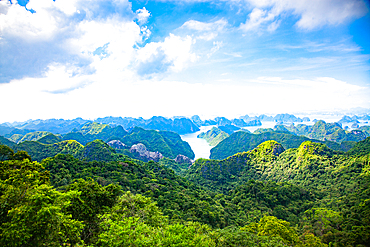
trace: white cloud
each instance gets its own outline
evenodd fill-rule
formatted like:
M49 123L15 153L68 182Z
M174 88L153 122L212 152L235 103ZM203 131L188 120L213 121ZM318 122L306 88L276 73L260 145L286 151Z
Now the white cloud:
M86 5L86 0L59 0L55 1L49 0L30 0L26 7L35 10L33 14L20 5L1 2L1 11L7 14L0 14L0 22L3 21L1 38L5 38L9 45L14 44L15 47L17 42L31 42L29 51L37 50L39 46L46 50L50 46L54 56L46 56L42 58L43 64L34 64L35 67L43 66L43 70L49 71L53 62L62 65L67 61L79 66L83 63L86 68L85 73L93 73L98 74L102 71L108 71L113 74L120 73L128 69L132 70L139 69L138 64L151 66L150 62L164 63L156 72L164 72L168 71L178 72L186 68L188 64L197 60L197 56L192 51L192 45L197 41L189 36L179 36L172 34L165 38L163 42L152 42L143 47L137 46L152 34L147 27L141 27L133 21L137 19L139 24L144 24L150 15L149 11L145 8L139 9L134 15L122 16L116 13L100 16L95 13L101 1L94 2ZM67 17L74 14L78 14L81 10L86 14L86 18L82 20ZM227 23L222 19L211 24L219 30ZM117 0L112 3L121 8L128 5L127 0ZM8 47L8 57L12 56L11 51L14 47ZM159 50L163 57L156 57ZM16 42L10 41L10 37L14 37ZM28 61L24 57L22 61ZM104 13L103 7L100 11Z
M305 0L303 4L299 4L295 1L291 1L289 7L294 9L294 13L301 15L301 19L297 22L297 26L300 28L309 30L314 28L319 27L326 25L335 25L343 23L349 19L361 17L367 13L367 8L364 2L360 0L329 0L325 1L319 0L311 1Z
M279 26L281 22L281 20L279 20L272 22L269 26L268 24L267 31L272 32L274 32Z
M190 20L186 22L182 25L182 28L185 28L198 31L221 31L226 27L227 23L228 22L224 19L220 19L220 20L214 22L210 22L206 23L207 22L202 22L194 20Z
M132 12L127 14L119 15L115 13L105 14L106 10L98 6L105 1L95 1L91 4L83 0L59 0L55 1L49 0L31 0L27 5L28 10L32 8L36 12L32 13L22 6L8 2L0 2L1 13L0 17L1 29L0 38L5 51L2 55L8 62L0 62L0 68L11 67L2 75L3 79L0 82L9 82L9 78L21 78L25 76L41 76L43 71L48 71L48 67L55 63L59 64L70 63L80 67L85 67L85 73L90 73L96 70L120 71L128 68L134 60L136 50L141 48L135 47L149 37L151 33L148 28L140 26L134 22L135 16ZM129 6L127 0L117 0L109 3L118 8L124 8ZM142 22L149 13L143 8L139 14ZM79 14L80 10L84 12L85 19L69 17L74 14ZM99 9L98 17L94 15L97 9Z
M28 8L37 11L33 15L32 13L16 3L11 5L9 1L1 2L1 12L6 14L0 14L1 32L2 30L1 36L13 36L20 37L27 40L35 40L33 39L43 40L51 38L58 30L59 26L58 20L60 15L54 5L54 1L42 0L38 1L32 0L27 4Z
M71 50L80 55L92 58L93 60L92 66L96 69L108 69L108 67L119 70L127 68L130 64L134 57L135 50L134 46L142 41L142 30L134 21L127 21L125 22L118 18L114 17L105 20L95 21L96 20L88 21L84 21L79 24L76 29L80 35L68 40L67 43ZM97 56L93 53L101 47L105 47L106 56Z
M241 29L244 31L258 30L261 25L274 20L276 16L274 13L264 10L262 10L258 8L254 8L252 12L248 15L248 20L240 25L240 29Z
M69 16L79 11L76 6L78 1L79 0L56 0L55 3L55 7L56 7L64 13ZM31 5L30 7L32 7Z
M278 26L277 18L282 17L283 13L291 13L300 17L296 24L299 29L310 30L327 25L337 25L347 21L348 20L363 17L368 11L366 4L361 0L299 0L301 1L293 0L243 0L254 8L247 19L246 23L241 24L240 28L245 31L255 30L261 28L264 24L268 25L267 30L270 31L274 31Z
M197 32L198 34L199 35L195 38L198 39L209 41L215 39L218 35L220 33L224 31L228 23L225 19L221 19L213 22L202 22L194 20L190 20L184 23L180 28L181 29L185 29Z
M143 9L139 9L136 11L138 22L141 24L145 24L150 16L151 15L149 11L144 7Z
M145 23L150 15L149 11L144 8L137 12L123 15L102 10L97 12L100 1L72 0L41 1L31 0L28 6L37 12L33 14L17 4L10 5L7 1L0 1L1 44L15 41L11 49L6 46L6 54L8 58L18 50L18 44L32 43L36 45L20 47L25 50L35 50L32 54L19 52L21 60L25 61L32 57L31 68L47 72L37 76L26 75L23 79L12 80L8 83L0 85L0 103L4 105L12 101L12 108L3 109L1 117L5 121L35 118L72 118L77 117L92 118L110 115L121 116L136 116L149 117L153 115L162 115L167 116L201 114L229 115L252 111L259 112L270 112L316 110L362 106L368 107L369 89L353 85L347 82L328 77L322 77L311 80L288 80L280 78L259 78L254 81L259 83L245 85L242 77L249 72L232 71L227 66L216 72L225 74L232 72L229 78L215 78L216 84L210 83L210 78L207 84L167 81L162 77L150 76L157 74L167 75L183 71L180 76L187 73L186 69L199 60L199 54L206 58L218 51L224 44L221 39L227 44L235 44L220 34L226 31L228 23L225 19L210 22L188 21L159 42L143 42L152 34L147 27L138 25ZM315 22L308 28L305 19L307 15L316 18L313 6L308 8L309 1L287 1L270 0L255 2L247 21L240 26L245 31L265 29L273 33L284 20L284 13L295 13L298 17L297 27L307 29L321 26ZM327 16L321 17L324 25L341 23L340 20L346 20L360 15L355 4L345 8L345 2L323 1L333 7L336 17ZM337 61L337 57L327 57L323 59L297 60L301 66L284 67L279 71L291 71L322 67ZM223 50L223 54L228 55L227 60L236 59L242 63L232 67L254 65L253 61L241 61L241 57L248 59L247 49L254 48L242 42L243 50L238 50L238 46L232 51ZM315 51L327 50L332 51L358 51L358 47L339 44L318 44L307 44L304 49ZM352 57L352 64L363 64L368 61L368 57ZM194 71L218 69L221 65L198 66ZM129 4L127 0L108 2L126 9ZM19 72L27 69L23 62L19 67ZM338 6L343 6L343 14L338 13ZM283 49L301 48L305 44L294 47L286 47ZM79 18L79 10L86 19ZM45 59L41 65L40 59Z
M180 71L184 68L185 68L188 62L195 62L197 58L195 54L191 52L191 47L192 45L195 41L189 36L185 37L187 38L182 38L178 36L171 34L170 35L170 36L165 39L162 46L169 60L173 62L173 66L172 68L176 73L176 71Z
M138 65L142 66L148 63L152 66L154 66L153 62L160 65L164 65L164 67L158 68L159 72L166 72L168 69L174 72L178 72L186 68L189 63L195 62L197 58L196 54L192 52L192 46L195 41L192 37L188 36L184 37L177 36L171 33L163 42L153 42L149 43L142 48L137 50L137 54L136 59ZM149 73L143 73L146 74L151 74Z

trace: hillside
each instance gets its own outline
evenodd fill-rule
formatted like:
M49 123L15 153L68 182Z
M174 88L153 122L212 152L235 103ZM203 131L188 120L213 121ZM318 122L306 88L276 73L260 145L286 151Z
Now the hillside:
M81 132L73 132L65 134L62 138L46 132L33 132L26 135L39 141L25 141L18 144L12 142L5 138L0 139L0 143L11 147L18 151L22 150L29 153L33 160L40 161L45 158L54 156L59 153L67 154L71 154L76 157L84 156L83 149L88 147L97 140L103 140L103 142L107 142L111 140L119 140L125 144L127 148L116 152L136 158L140 158L129 152L129 148L134 144L143 143L149 151L158 152L167 158L174 159L179 155L183 155L194 160L194 154L188 143L183 141L179 135L173 132L165 131L146 130L141 128L136 127L129 133L119 126L113 128L108 125L93 123L88 123L82 127ZM116 153L115 149L111 149L112 152Z
M253 134L245 132L240 131L233 134L219 143L218 145L211 149L211 153L210 158L219 160L224 159L237 153L249 151L255 148L260 144L267 140L274 140L282 144L285 149L294 148L298 148L303 142L307 141L311 141L320 143L324 143L331 148L337 151L347 151L353 147L356 142L348 142L338 143L329 141L325 141L313 140L303 136L299 136L292 134L288 132L274 131L271 129L259 129L255 132L260 134Z
M180 134L192 133L198 131L199 129L190 119L182 117L180 118L170 119L159 116L155 116L149 119L137 118L108 117L95 119L97 123L108 124L113 126L120 125L125 129L129 129L135 127L139 127L150 130L151 129L155 130L170 131Z
M367 246L368 240L368 228L370 207L367 203L370 193L368 188L370 181L368 174L370 158L368 151L369 138L358 143L350 152L344 154L333 151L323 144L305 141L298 148L286 149L277 141L265 141L251 151L240 153L220 161L216 160L198 159L185 173L185 177L178 176L169 168L154 162L141 162L117 153L103 141L96 140L83 146L75 141L62 142L57 144L43 144L36 142L24 142L18 145L29 146L31 152L43 150L32 154L59 153L55 156L43 159L41 169L37 162L32 163L26 159L20 160L20 156L14 155L14 160L0 162L0 183L12 183L13 179L1 180L15 174L25 172L35 172L32 176L18 175L23 179L32 179L5 188L16 188L37 178L50 179L51 184L62 193L74 193L63 200L73 200L72 209L60 209L75 220L82 220L82 232L76 235L87 243L97 243L106 237L114 242L110 228L97 228L98 221L114 226L114 231L120 236L124 236L117 224L127 221L118 221L115 215L107 222L97 216L131 208L139 221L144 220L144 227L151 222L162 222L148 229L146 237L158 231L163 232L175 223L184 230L190 227L189 222L197 222L197 227L213 227L201 232L203 237L209 239L214 246L258 246L265 243L274 246L312 246L309 241L314 241L316 247L342 243L346 246L353 244ZM5 215L0 223L0 230L8 231L8 221L13 220L12 207L25 207L24 202L17 200L10 203L0 214ZM27 186L26 198L35 194L42 182ZM134 133L153 135L152 131L142 131L139 127ZM266 226L278 232L262 235ZM175 133L166 132L165 137L171 139ZM14 221L12 226L16 227L24 221ZM49 188L45 193L49 193L55 190ZM7 190L2 195L12 195ZM85 230L94 233L85 235ZM189 238L193 239L195 235L190 233ZM169 218L159 218L162 214ZM324 218L325 225L320 224ZM73 149L76 153L70 154Z
M34 132L31 132L24 135L20 134L14 134L9 138L8 139L16 143L20 143L26 141L36 141L42 138L47 135L51 134L50 132L42 131L38 131Z
M52 144L57 143L62 141L62 139L60 137L53 134L48 134L39 139L36 140L39 142L45 144Z
M129 147L135 144L142 143L145 145L148 150L161 153L164 156L173 159L180 154L184 155L190 158L190 159L194 159L195 155L190 146L187 142L182 141L181 137L177 134L173 132L167 131L146 130L138 127L135 127L130 133L123 137L119 138L119 140Z
M310 189L319 189L317 193L325 193L330 197L339 196L344 196L353 190L354 183L360 183L362 170L368 169L367 165L370 160L369 142L370 140L368 137L365 141L360 142L346 154L338 153L330 149L324 144L307 141L303 142L299 147L285 150L282 145L275 141L268 141L261 144L256 148L250 151L239 153L222 160L215 160L199 159L191 166L186 176L189 180L212 189L221 190L229 190L239 185L252 179L257 180L267 180L279 182L288 182Z
M14 151L25 151L31 156L32 160L39 161L39 162L48 157L53 157L58 154L70 154L76 156L80 156L80 154L84 148L84 146L76 141L72 140L64 141L57 143L49 144L45 144L33 141L26 141L21 143L14 147Z
M149 119L124 117L126 118L118 117L109 117L99 118L94 121L78 118L70 120L59 119L35 120L31 120L24 122L16 122L11 124L9 123L0 125L0 135L10 137L15 134L20 134L23 136L30 132L43 131L55 134L62 134L64 135L71 132L80 132L84 134L96 134L102 130L101 128L106 128L108 125L112 127L120 126L124 129L128 130L134 127L141 127L145 129L151 129L167 131L172 131L181 134L193 133L199 130L199 129L190 119L183 117L171 119L159 116L155 116ZM95 132L91 130L97 130Z
M328 243L330 239L340 239L345 235L350 236L345 231L352 231L349 225L353 223L354 217L364 217L362 221L355 221L362 226L355 231L362 236L365 231L370 232L368 228L363 228L369 220L368 216L364 216L365 210L370 211L370 206L366 204L370 194L368 187L370 183L368 172L370 159L369 144L369 138L367 138L346 154L341 154L331 150L323 144L305 141L297 148L284 150L280 144L274 141L269 141L261 144L251 151L240 153L223 160L213 160L199 159L191 166L185 178L214 191L224 192L233 190L242 184L252 180L282 182L287 182L306 189L317 198L313 208L324 208L328 212L338 214L338 224L343 224L340 228L334 227L323 235L324 242ZM359 201L365 203L362 209ZM285 216L290 214L283 209ZM356 240L365 243L361 238Z
M211 146L215 146L223 140L227 138L229 135L220 129L215 127L211 128L213 129L206 131L208 132L203 132L198 135L197 138L201 138L206 140L209 144Z
M64 139L62 140L75 140L79 142L84 145L85 145L89 142L99 139L103 140L103 141L107 142L111 140L122 138L123 136L127 135L128 132L124 130L122 126L120 126L112 127L106 124L101 124L93 122L92 123L88 123L82 126L80 130L64 134L62 138Z
M287 130L298 135L302 135L312 139L315 139L323 141L343 142L344 141L353 141L357 142L366 139L366 131L356 130L348 131L343 129L339 123L327 123L321 120L316 122L313 126L309 126L302 124L287 126L285 126Z

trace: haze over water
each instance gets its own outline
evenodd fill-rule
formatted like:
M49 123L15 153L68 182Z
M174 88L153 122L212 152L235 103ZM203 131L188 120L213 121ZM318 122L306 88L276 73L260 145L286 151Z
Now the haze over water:
M199 131L198 131L194 133L183 135L181 135L182 140L188 142L192 149L195 154L195 160L200 158L204 158L208 159L210 155L210 151L213 147L208 144L206 140L201 138L197 138L197 137L200 133L205 132L211 129L214 126L201 126Z
M199 131L189 134L181 135L182 140L188 142L192 149L195 155L195 160L200 158L204 158L209 159L210 155L210 151L214 146L210 146L206 140L201 138L197 138L198 135L203 132L206 132L216 126L213 126L201 126ZM318 120L322 120L327 123L331 123L339 121L344 115L295 115L301 118L306 117L306 116L310 118L311 122L294 123L295 125L300 124L310 125L314 125L315 122L313 122L314 119ZM255 126L245 127L242 129L246 129L252 133L259 128L273 128L278 123L271 121L261 121L262 125L260 126ZM359 126L368 125L370 124L368 121L360 121ZM343 129L346 125L350 129L350 124L343 124Z

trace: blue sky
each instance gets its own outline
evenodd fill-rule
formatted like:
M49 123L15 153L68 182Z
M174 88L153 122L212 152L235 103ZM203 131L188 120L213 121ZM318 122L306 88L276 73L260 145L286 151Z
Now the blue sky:
M152 1L58 0L2 1L0 5L0 104L10 106L2 110L0 122L34 119L81 117L91 119L107 116L127 116L148 118L155 115L170 116L190 116L197 114L204 118L223 116L231 118L247 114L257 114L337 112L348 112L355 108L370 109L370 18L368 1L356 0L219 0L164 0Z

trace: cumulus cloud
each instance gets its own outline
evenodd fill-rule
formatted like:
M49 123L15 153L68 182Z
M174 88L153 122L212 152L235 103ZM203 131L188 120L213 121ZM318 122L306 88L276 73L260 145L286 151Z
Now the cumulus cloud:
M143 9L139 9L136 11L138 22L141 24L145 24L150 16L150 12L144 7Z
M139 74L146 75L155 73L160 72L165 72L169 70L174 72L178 72L186 68L189 63L195 62L197 58L196 54L192 52L192 46L195 41L191 36L182 37L172 34L171 34L162 42L152 42L147 44L142 48L137 50L136 61L137 65L139 69Z
M91 66L97 69L105 69L108 67L120 70L127 68L132 61L135 50L134 46L142 41L142 35L141 28L134 22L123 22L121 19L114 17L103 20L84 21L80 22L76 29L79 35L68 40L69 50L73 51L81 55L81 56L90 57L92 60ZM104 48L104 56L95 55L97 50Z
M138 26L146 23L150 15L149 11L145 8L140 9L133 13L132 11L120 12L130 6L127 0L104 1L100 0L89 3L84 0L59 0L55 1L49 0L30 0L26 8L16 3L12 4L8 1L0 2L1 10L0 18L1 26L1 45L4 52L0 67L1 82L8 82L12 79L20 79L24 77L44 77L49 70L51 64L67 64L79 67L82 74L97 74L100 70L115 74L125 70L133 70L143 75L171 71L177 72L183 70L189 63L196 61L196 56L191 49L196 40L188 36L178 36L171 34L161 42L151 42L142 47L143 42L151 35L151 31L145 26ZM110 4L119 12L111 12L107 15L105 8L111 9L111 6L105 7ZM220 20L213 25L222 26L225 21ZM32 14L28 9L36 11Z
M135 15L126 8L131 6L127 0L104 1L100 0L91 3L86 0L30 0L25 8L16 2L0 1L1 12L0 16L1 30L0 36L3 58L0 62L0 68L1 82L8 82L12 79L18 79L29 76L34 77L41 76L48 71L48 66L53 63L65 64L69 63L82 68L81 73L91 73L101 65L101 59L109 57L105 62L111 61L112 66L123 68L128 65L133 53L133 46L147 38L150 33L145 27L141 28L134 22ZM104 47L105 56L96 56L95 51ZM120 11L120 15L106 11L112 8L111 4L116 9Z
M190 83L179 81L166 81L164 76L176 74L181 76L188 73L187 68L200 59L200 55L205 58L210 57L222 48L222 62L235 58L249 65L255 62L240 60L249 57L237 45L247 49L254 48L240 39L238 44L227 39L221 34L234 32L226 19L204 22L192 20L186 22L170 34L148 40L151 35L150 27L145 26L151 14L147 9L143 8L133 13L130 3L126 0L102 1L76 0L30 0L27 9L13 2L0 1L0 44L2 51L0 62L0 79L7 83L0 83L0 102L5 105L12 101L12 108L4 109L1 115L6 121L19 116L26 119L38 117L42 118L79 117L91 118L112 115L118 116L189 115L199 112L209 112L209 114L240 114L240 110L252 105L258 112L287 111L341 108L361 106L368 106L369 102L364 101L369 93L368 88L358 87L342 80L326 77L308 80L288 80L280 78L259 78L249 84L245 83L244 72L229 70L228 65L211 63L207 65L200 64L195 71L210 75L212 71L222 67L219 73L230 71L235 77L214 83L219 78L211 79L204 77L205 83ZM240 28L245 31L266 30L272 32L277 30L288 14L297 16L297 28L310 30L325 25L336 25L351 18L356 18L362 15L366 9L360 11L361 1L354 0L344 1L320 1L266 0L262 1L240 0L244 4L248 2L251 11ZM344 46L340 44L318 44L308 44L304 49L337 51L346 50L350 52L360 50L355 46ZM305 66L320 66L333 63L329 60L321 61L302 61ZM358 57L353 63L364 64L368 57ZM285 71L304 70L308 67L287 67ZM282 47L280 49L299 49L299 45ZM227 50L229 44L237 46L233 51ZM316 10L317 6L309 6L310 4L322 6L325 10ZM192 73L200 81L204 80L197 73ZM270 99L258 104L264 98ZM138 100L138 95L146 100ZM27 10L33 8L34 13ZM88 103L81 103L81 99Z
M11 5L10 1L2 1L0 4L3 14L0 15L2 37L12 36L21 37L22 39L33 40L42 40L49 39L58 31L60 24L57 20L61 15L55 5L52 1L43 0L41 1L30 1L27 6L28 9L33 9L36 13L32 13L22 6L21 6L16 3Z

